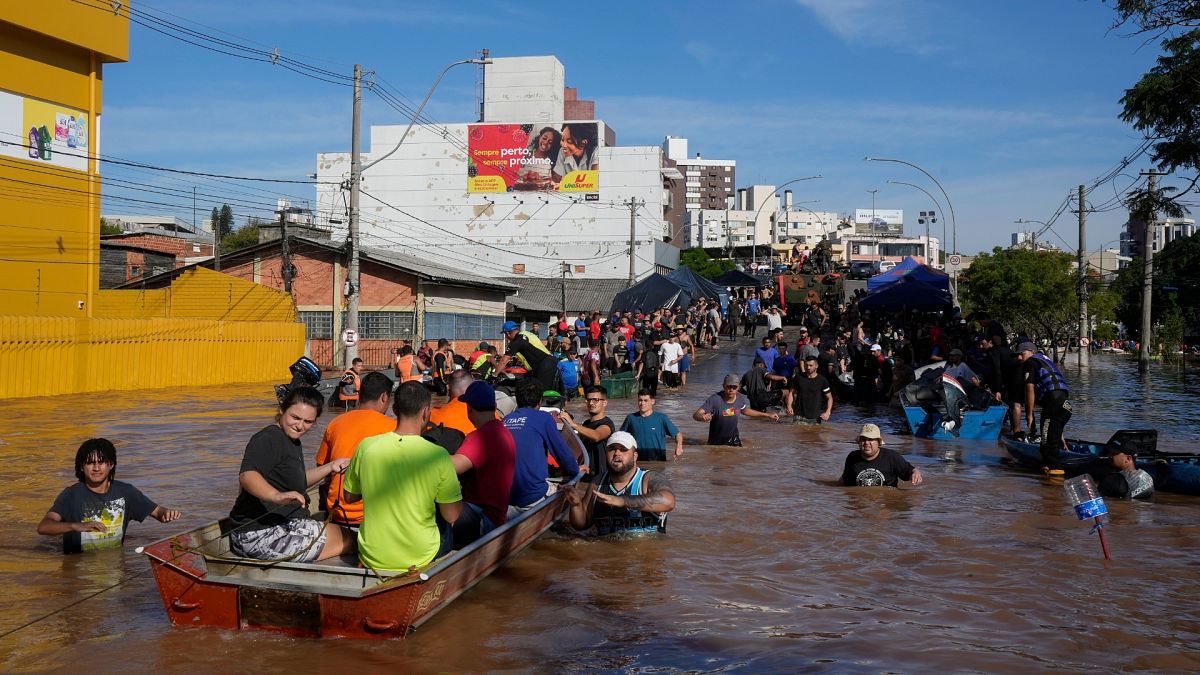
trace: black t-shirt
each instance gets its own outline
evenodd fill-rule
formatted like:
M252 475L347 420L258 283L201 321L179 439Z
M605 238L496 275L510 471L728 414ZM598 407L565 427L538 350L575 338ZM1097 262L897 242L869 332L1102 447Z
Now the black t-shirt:
M896 487L899 479L907 481L911 479L913 468L900 454L887 448L881 448L878 456L869 461L864 459L860 450L855 450L848 454L842 476L843 484L849 486L887 486Z
M239 472L256 471L273 487L282 492L293 491L306 495L307 482L301 442L288 438L279 426L273 424L257 432L247 444ZM229 516L234 525L244 531L251 531L279 525L292 518L306 518L310 515L307 509L294 502L281 505L268 504L242 489L239 493Z
M738 418L749 406L749 400L739 392L732 403L726 401L721 393L714 393L707 398L701 408L705 412L712 415L709 425L708 445L741 445L738 428Z
M752 402L761 403L768 400L770 397L768 384L765 378L767 371L761 367L754 367L742 376L740 385L742 391Z
M601 470L606 464L603 449L608 440L598 441L593 441L580 435L580 440L582 440L589 455L589 465L593 476L598 476ZM595 430L602 426L609 426L609 436L616 430L615 423L606 416L598 420L585 420L579 425L591 430Z
M130 519L141 522L156 508L156 504L130 484L113 480L105 494L99 494L92 491L82 482L78 482L64 489L55 500L50 510L59 515L64 522L102 522L107 528L107 532L68 532L63 535L63 553L71 553L121 547Z
M826 409L826 396L831 395L831 390L827 379L819 373L815 378L805 377L799 377L794 381L795 398L793 402L793 409L796 415L806 419L817 419Z

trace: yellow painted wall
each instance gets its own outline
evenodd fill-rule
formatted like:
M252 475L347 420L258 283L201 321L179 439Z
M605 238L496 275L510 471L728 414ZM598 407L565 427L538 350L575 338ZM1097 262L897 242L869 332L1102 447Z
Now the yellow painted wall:
M84 319L0 316L0 399L84 392L224 384L228 383L291 379L286 368L304 352L304 325L293 322L236 322L205 319Z
M130 0L122 0L119 11L114 12L111 0L6 0L0 10L0 21L11 23L27 30L83 50L96 52L106 61L126 61L128 57Z
M168 288L147 290L125 289L99 291L95 316L105 318L141 317L170 318L194 318L230 321L296 322L296 308L290 295L276 289L204 268L193 268L180 274Z

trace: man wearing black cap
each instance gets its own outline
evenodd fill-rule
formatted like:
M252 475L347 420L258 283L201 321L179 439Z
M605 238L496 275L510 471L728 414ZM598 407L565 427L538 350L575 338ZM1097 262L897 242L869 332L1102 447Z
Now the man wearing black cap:
M1070 404L1068 400L1069 390L1061 370L1046 356L1038 352L1036 346L1030 341L1019 343L1017 350L1023 369L1025 420L1031 434L1035 432L1034 421L1034 404L1040 405L1042 412L1042 422L1047 428L1043 436L1040 449L1045 471L1051 475L1063 475L1058 456L1065 446L1063 435L1064 429L1071 416Z
M451 459L462 486L464 510L453 526L455 548L459 549L486 534L506 521L510 493L513 479L516 453L515 440L502 421L496 418L496 402L494 389L487 382L477 381L471 384L458 399L465 404L468 418L475 428L465 439Z
M1116 472L1103 477L1099 483L1099 489L1104 496L1125 499L1147 499L1153 496L1154 484L1152 477L1145 471L1136 467L1136 458L1132 450L1111 442L1105 445L1103 455L1109 458Z

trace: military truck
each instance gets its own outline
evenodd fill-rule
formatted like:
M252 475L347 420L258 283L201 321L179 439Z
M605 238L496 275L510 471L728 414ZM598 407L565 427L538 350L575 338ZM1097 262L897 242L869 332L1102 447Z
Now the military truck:
M786 312L786 319L790 322L797 322L801 320L808 305L817 302L824 303L827 308L834 307L843 301L844 285L844 275L836 272L820 274L802 273L788 271L779 274L777 278L778 292Z

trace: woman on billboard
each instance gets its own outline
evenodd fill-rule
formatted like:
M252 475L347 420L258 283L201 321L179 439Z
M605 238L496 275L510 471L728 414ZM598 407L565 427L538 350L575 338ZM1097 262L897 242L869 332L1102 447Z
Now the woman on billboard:
M550 127L544 127L537 134L530 137L530 141L526 149L526 159L518 171L517 179L513 186L514 190L541 190L550 189L552 168L558 159L561 148L560 133Z
M557 161L553 169L552 181L557 184L572 171L598 170L597 145L597 123L565 123L562 128L562 132L560 140L561 148Z

